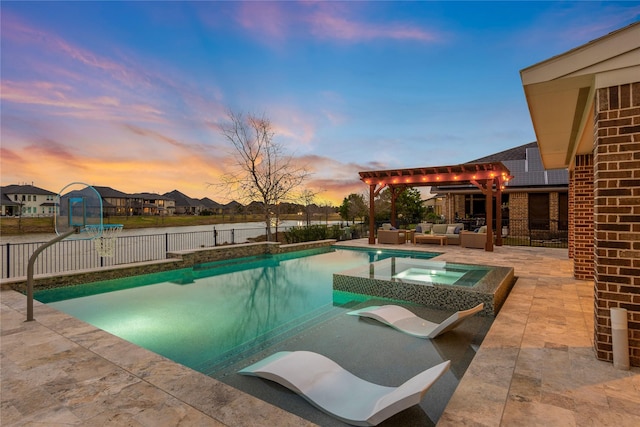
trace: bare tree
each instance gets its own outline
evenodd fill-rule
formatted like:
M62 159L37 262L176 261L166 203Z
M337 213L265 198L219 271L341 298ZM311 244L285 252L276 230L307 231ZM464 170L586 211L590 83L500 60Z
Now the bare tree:
M312 206L318 193L311 190L307 188L300 193L299 198L300 203L304 206L305 210L306 223L308 227L311 222L312 211Z
M268 241L272 240L271 230L273 210L277 208L278 204L291 198L294 192L305 180L309 174L304 167L296 166L291 155L286 155L282 146L274 141L274 133L271 123L267 118L250 115L245 116L241 113L228 112L228 123L220 125L221 134L232 144L235 163L233 170L223 177L223 182L230 191L237 192L238 196L248 202L258 201L263 204L265 221Z

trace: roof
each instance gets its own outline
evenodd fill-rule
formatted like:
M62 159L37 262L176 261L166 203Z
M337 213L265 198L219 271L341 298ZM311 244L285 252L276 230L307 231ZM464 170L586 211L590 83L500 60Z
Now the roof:
M172 191L164 194L164 196L174 200L176 207L196 207L202 205L200 201L187 196L181 192L177 190Z
M14 201L9 198L7 194L3 193L0 196L0 205L5 206L20 206L20 203Z
M127 194L109 187L103 186L92 186L100 195L103 198L131 198L131 196Z
M219 209L217 208L222 208L222 205L219 203L209 198L205 198L207 197L204 198L200 200L203 205L208 208Z
M517 160L525 160L527 156L527 149L532 148L537 148L537 144L536 141L513 148L509 149L493 154L487 156L479 159L473 160L467 163L497 162L501 162Z
M131 194L130 197L138 199L153 200L173 200L173 199L165 195L161 195L156 193L142 192L143 193L139 193Z
M10 185L6 186L0 187L0 192L3 194L15 194L38 195L51 195L55 197L56 193L31 185Z
M597 89L631 83L640 81L640 22L636 22L576 48L524 69L520 71L525 96L544 165L547 169L572 168L576 155L587 154L593 152L594 139L593 130L594 126L595 94Z
M536 141L506 150L469 162L471 164L482 161L486 162L493 161L501 161L508 169L513 177L508 183L506 188L539 187L568 187L569 179L567 168L549 170L545 170ZM471 186L464 188L441 185L433 188L433 192L450 192L455 189L468 191Z

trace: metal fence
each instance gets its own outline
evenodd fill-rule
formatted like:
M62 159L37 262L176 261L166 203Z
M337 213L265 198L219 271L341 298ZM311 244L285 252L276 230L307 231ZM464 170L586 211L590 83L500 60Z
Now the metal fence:
M64 240L44 250L36 260L34 267L34 274L53 274L86 269L166 259L166 254L170 252L248 242L255 238L266 234L266 227L220 230L215 229L204 231L123 236L117 238L114 257L99 257L91 240ZM555 221L535 221L506 219L501 228L504 245L553 247L564 248L568 247L568 232L566 223ZM0 245L0 254L2 270L0 277L6 279L26 276L27 262L36 249L46 242L34 242L32 243L7 243ZM339 239L346 239L366 237L368 233L366 224L357 224L342 228L344 233ZM274 230L278 232L286 232L290 227L284 227Z
M116 237L114 257L100 257L96 251L92 240L64 240L45 249L36 260L34 267L34 274L51 274L109 266L166 259L167 252L186 250L247 242L257 237L266 235L266 227L254 228L219 230L214 229L206 231L123 236ZM33 242L31 243L7 243L0 245L0 253L2 269L0 278L4 279L26 276L27 262L36 249L46 242ZM275 231L287 231L284 227Z
M503 237L503 244L517 246L534 246L564 248L568 248L568 224L566 221L548 220L542 220L532 221L524 219L505 219L500 230Z

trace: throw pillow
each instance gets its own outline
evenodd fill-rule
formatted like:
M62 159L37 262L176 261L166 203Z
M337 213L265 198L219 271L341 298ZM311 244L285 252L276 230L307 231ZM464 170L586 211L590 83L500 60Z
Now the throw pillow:
M419 224L418 224L415 229L415 232L418 233L422 233L422 226Z
M461 226L456 226L454 232L454 234L459 234L462 228Z
M450 226L447 226L446 233L444 234L455 234L456 226L452 225L448 225Z

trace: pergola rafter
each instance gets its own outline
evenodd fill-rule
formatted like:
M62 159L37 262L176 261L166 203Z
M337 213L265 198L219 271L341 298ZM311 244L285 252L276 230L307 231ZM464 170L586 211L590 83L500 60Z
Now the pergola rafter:
M490 162L488 163L472 163L457 165L359 172L361 180L370 186L369 244L375 244L375 210L374 199L385 187L389 187L392 193L391 220L392 225L396 226L396 217L395 202L399 194L407 188L423 186L467 185L473 185L479 188L486 197L487 227L487 240L484 250L493 251L493 197L496 196L497 206L501 206L501 197L504 186L512 177L509 170L500 162ZM501 210L496 208L496 218L497 224L501 224ZM496 236L496 245L501 246L502 238L500 231Z

